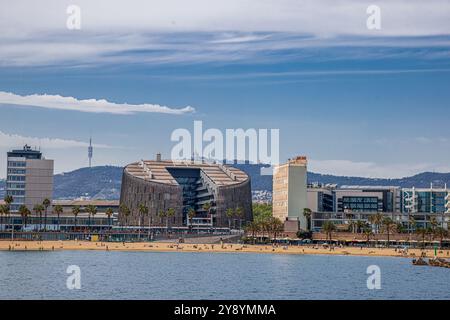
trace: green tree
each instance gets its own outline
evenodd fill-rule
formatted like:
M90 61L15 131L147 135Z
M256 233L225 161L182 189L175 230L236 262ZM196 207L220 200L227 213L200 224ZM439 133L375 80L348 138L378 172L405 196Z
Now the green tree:
M163 220L166 216L166 211L162 210L160 210L158 214L159 218L160 216L160 222L162 226Z
M0 205L0 227L4 227L4 220L3 216L6 215L6 205L2 205L4 204ZM2 228L0 229L5 229L3 228Z
M235 214L234 210L232 208L228 208L226 211L226 216L228 220L229 225L229 229L231 229L231 222Z
M242 207L237 207L235 210L235 216L238 218L239 222L239 230L241 230L242 222L242 221L245 216L245 215L244 211Z
M251 233L252 237L253 244L255 244L256 235L260 230L260 224L254 221L253 221L249 223L245 228L246 233Z
M308 208L304 208L303 211L303 215L305 216L307 223L307 230L310 231L311 229L311 224L312 210Z
M24 229L24 225L26 228L27 224L27 219L31 212L30 211L25 205L21 205L19 208L19 214L21 215L22 221L22 230Z
M273 215L272 212L272 205L268 204L263 204L255 203L252 205L253 213L253 220L256 221L261 221L265 219L269 218Z
M97 207L93 205L87 205L85 208L85 210L88 214L88 224L90 228L91 226L91 217L93 218L97 212Z
M364 233L366 237L368 247L370 244L370 240L373 235L374 235L371 227L367 227L364 229Z
M415 232L416 232L416 234L420 235L422 239L422 248L425 248L425 240L428 233L428 230L425 228L419 227L421 228L417 228Z
M3 211L5 216L9 216L10 220L10 224L13 225L13 219L11 215L11 205L14 201L13 197L10 195L6 195L4 198L5 206L4 204ZM12 227L12 231L13 233L13 229Z
M442 248L442 244L445 237L448 236L448 232L445 228L439 227L438 226L435 230L435 235L439 238L440 248L441 250Z
M112 208L107 208L105 212L106 216L107 214L108 220L108 224L111 226L112 225L111 218L114 212Z
M195 217L196 213L195 209L192 207L190 207L188 211L188 215L187 215L189 220L189 224L191 227L192 223L192 219Z
M139 217L139 224L141 225L143 224L142 219L144 216L148 215L149 209L148 207L143 204L142 204L138 206L140 207L138 209Z
M332 238L332 234L336 229L336 228L335 224L331 221L325 221L323 224L322 229L323 231L326 235L327 243L329 238L329 240L331 245Z
M41 231L42 227L42 215L45 209L44 205L38 204L33 207L33 210L38 217L39 215L39 231Z
M174 208L169 208L168 210L167 208L166 217L166 227L167 231L169 227L169 219L172 219L175 215L176 212Z
M130 214L131 213L129 208L124 204L121 204L119 207L119 212L125 219L125 225L128 225L128 218ZM122 221L124 220L122 219L121 219Z
M77 225L77 220L78 214L79 214L81 210L80 206L76 205L72 207L72 213L74 217L74 226L76 229Z
M271 217L268 222L268 226L270 231L273 235L274 242L276 242L277 236L279 233L283 232L284 228L284 226L283 222L279 219L275 217Z
M44 199L42 204L44 208L44 231L46 231L47 223L47 217L48 209L50 206L51 205L51 201L47 198L45 199Z
M387 246L390 247L390 235L395 229L396 224L395 223L390 217L385 217L382 221L382 225L384 226L384 230L387 234Z
M380 233L380 228L383 223L383 215L379 212L374 215L374 221L376 228L376 232L379 233Z
M58 230L60 230L60 216L63 212L63 207L60 205L56 205L53 207L53 211L57 216L57 222Z

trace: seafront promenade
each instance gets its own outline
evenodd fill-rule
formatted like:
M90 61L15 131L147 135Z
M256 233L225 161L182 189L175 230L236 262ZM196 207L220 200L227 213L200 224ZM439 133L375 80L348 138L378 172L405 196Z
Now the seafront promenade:
M402 249L394 248L377 248L337 246L333 247L329 247L320 245L298 246L287 246L228 244L183 243L157 242L124 243L120 242L100 242L78 241L0 241L0 250L7 251L47 251L72 250L124 251L153 252L192 252L215 253L250 253L273 254L336 255L359 256L376 256L413 258L424 257L430 258L434 257L435 251L431 249L424 250L418 249L410 249L406 251ZM443 258L450 258L450 250L437 250L437 256Z

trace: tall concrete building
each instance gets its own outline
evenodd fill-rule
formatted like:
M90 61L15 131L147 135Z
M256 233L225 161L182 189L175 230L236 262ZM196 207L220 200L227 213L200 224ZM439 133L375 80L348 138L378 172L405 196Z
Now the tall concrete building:
M12 196L14 201L11 206L11 211L16 212L21 205L25 205L31 210L35 204L42 204L43 200L47 198L51 201L53 192L53 172L54 164L53 160L44 159L41 152L33 149L26 145L20 150L13 150L7 153L7 174L6 195Z
M287 163L277 166L274 171L273 182L273 216L278 218L282 221L291 220L299 220L300 228L305 230L307 227L307 222L305 217L303 214L304 209L308 207L307 194L307 160L305 156L300 156L288 161Z

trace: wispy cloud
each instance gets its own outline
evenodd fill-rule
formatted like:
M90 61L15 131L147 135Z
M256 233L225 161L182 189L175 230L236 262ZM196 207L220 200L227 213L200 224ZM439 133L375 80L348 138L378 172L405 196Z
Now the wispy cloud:
M40 147L48 149L54 149L77 148L85 148L89 146L89 143L70 139L66 139L45 137L37 137L23 136L16 134L11 134L0 131L0 148L19 148L24 145L27 144L34 147ZM100 148L105 149L116 148L111 146L103 144L92 144L96 148Z
M118 103L110 102L104 99L90 99L82 100L72 97L66 97L58 95L36 94L22 96L12 93L0 91L0 107L6 105L16 105L36 107L52 109L65 110L93 113L106 113L122 115L128 115L138 113L159 113L179 115L193 112L196 110L193 107L189 106L179 109L153 104L138 104Z
M414 175L425 171L436 172L450 172L450 166L445 164L431 163L403 163L381 164L373 162L362 162L347 160L311 160L309 163L309 170L317 173L338 175L343 176L352 176L374 178L401 178Z
M0 11L0 44L0 66L68 65L72 66L123 63L156 63L230 61L277 59L274 54L296 49L295 57L299 60L303 57L329 59L339 57L339 53L326 56L304 51L308 49L337 47L346 48L345 56L350 59L361 56L367 58L400 54L392 52L388 48L402 48L410 54L432 58L448 58L450 29L450 3L445 0L395 0L379 0L376 4L381 7L382 21L381 30L369 30L366 26L366 9L373 1L351 0L336 1L296 0L232 0L224 1L192 0L188 2L183 0L158 1L154 0L132 0L125 2L117 0L99 1L78 0L77 5L81 7L82 29L77 31L66 30L66 8L71 2L66 0L56 1L46 0L35 2L17 0L8 4L8 8ZM408 51L408 48L426 48L424 52ZM370 50L374 47L383 48L383 52Z

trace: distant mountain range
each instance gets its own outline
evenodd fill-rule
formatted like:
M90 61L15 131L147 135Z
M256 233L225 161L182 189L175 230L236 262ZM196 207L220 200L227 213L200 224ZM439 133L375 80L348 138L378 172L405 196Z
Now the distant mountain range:
M119 199L120 195L121 180L123 167L100 166L91 168L82 168L71 172L55 175L54 184L54 199L70 199L82 197L98 199ZM411 177L407 177L399 179L384 179L338 176L326 175L308 172L308 182L312 183L316 182L325 184L352 185L384 186L417 187L429 187L432 182L436 186L443 186L446 182L450 187L450 173L433 173L429 172L421 173ZM260 170L263 165L257 164L235 164L234 166L250 175L252 182L252 189L257 190L272 191L272 176L260 176ZM5 188L5 180L0 180L0 198L4 198Z

